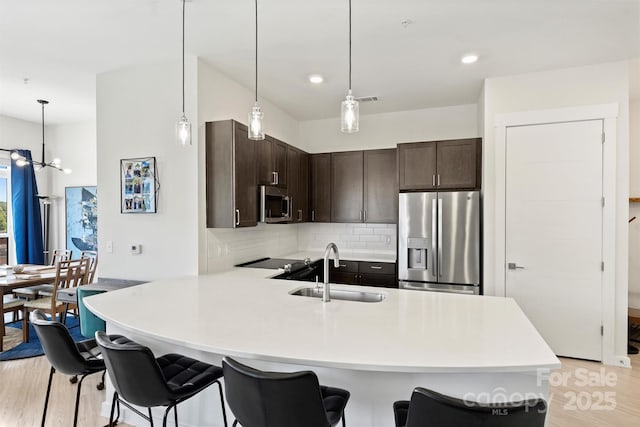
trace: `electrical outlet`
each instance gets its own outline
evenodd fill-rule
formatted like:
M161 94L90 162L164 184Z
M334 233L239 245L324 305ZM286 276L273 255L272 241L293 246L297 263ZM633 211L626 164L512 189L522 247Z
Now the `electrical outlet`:
M142 250L141 244L140 244L135 243L130 245L130 253L133 254L139 254L143 251Z

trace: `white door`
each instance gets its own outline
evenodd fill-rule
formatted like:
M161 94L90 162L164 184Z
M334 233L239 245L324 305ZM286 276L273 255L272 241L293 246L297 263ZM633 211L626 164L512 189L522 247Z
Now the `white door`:
M506 238L505 247L506 295L515 299L556 355L595 360L602 360L602 303L602 202L603 122L599 120L512 127L507 128L506 145Z

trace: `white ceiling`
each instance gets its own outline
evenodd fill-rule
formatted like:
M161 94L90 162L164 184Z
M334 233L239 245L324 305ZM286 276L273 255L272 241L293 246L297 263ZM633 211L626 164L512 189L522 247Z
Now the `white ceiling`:
M599 63L640 57L640 0L353 0L353 89L356 96L377 95L381 101L361 105L362 114L472 103L477 102L483 78ZM46 123L65 123L95 118L95 74L156 60L176 60L180 58L181 0L0 0L0 114L38 122L41 114L36 98L49 99ZM301 1L297 0L259 0L259 93L300 120L338 116L340 102L347 90L348 54L348 0ZM254 49L253 0L192 0L187 3L186 51L201 57L242 84L253 89ZM462 54L475 51L481 58L477 64L464 66L459 62ZM306 77L313 72L324 74L325 84L312 86ZM406 28L400 23L406 19L413 21Z

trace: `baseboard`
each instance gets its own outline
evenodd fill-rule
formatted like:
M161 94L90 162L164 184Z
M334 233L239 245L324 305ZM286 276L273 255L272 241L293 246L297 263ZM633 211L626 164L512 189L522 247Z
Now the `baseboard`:
M631 361L629 357L625 356L615 355L609 358L605 358L602 363L606 365L613 366L629 368L631 368Z

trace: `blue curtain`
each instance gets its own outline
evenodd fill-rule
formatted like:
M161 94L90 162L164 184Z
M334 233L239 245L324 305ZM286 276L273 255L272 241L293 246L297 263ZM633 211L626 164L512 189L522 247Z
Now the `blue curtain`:
M11 191L14 234L17 262L21 264L44 264L43 239L41 217L40 203L37 197L38 193L36 180L33 166L31 163L32 159L30 150L15 150L29 161L28 165L20 167L16 165L14 160L11 161Z

